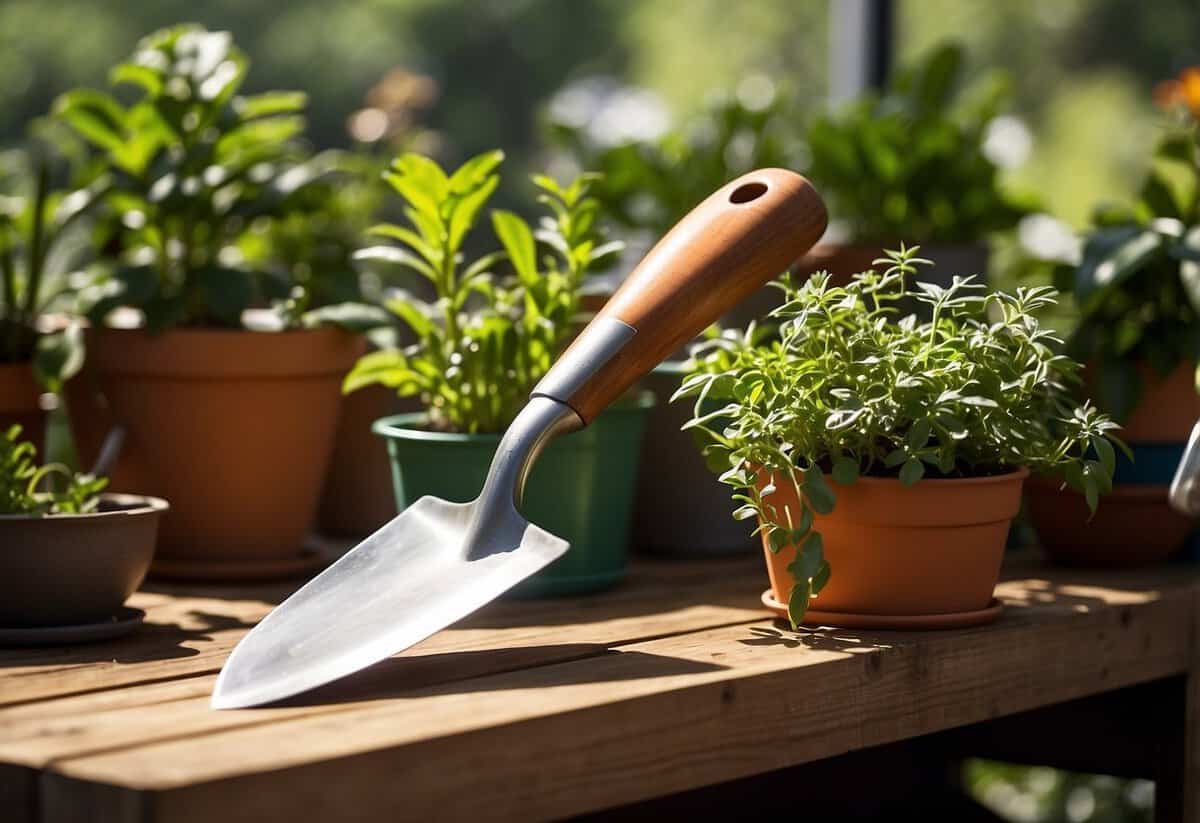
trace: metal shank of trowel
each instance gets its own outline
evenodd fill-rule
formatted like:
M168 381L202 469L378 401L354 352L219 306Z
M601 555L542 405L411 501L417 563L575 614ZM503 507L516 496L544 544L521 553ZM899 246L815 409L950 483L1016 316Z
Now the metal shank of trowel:
M703 201L660 240L536 386L529 404L521 411L502 438L479 500L481 515L504 501L519 508L526 478L539 453L554 436L583 427L648 372L772 278L783 272L814 245L826 229L827 215L822 200L805 177L783 169L761 169L736 178ZM473 520L470 532L486 529L486 515Z

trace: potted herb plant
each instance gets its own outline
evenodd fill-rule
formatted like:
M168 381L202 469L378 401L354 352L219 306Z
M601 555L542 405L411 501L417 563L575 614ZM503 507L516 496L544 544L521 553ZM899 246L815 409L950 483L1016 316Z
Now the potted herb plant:
M814 117L805 130L811 158L806 174L826 193L839 223L831 228L830 239L813 249L800 267L801 272L829 271L839 283L870 267L884 248L894 248L903 238L917 241L935 266L921 277L946 285L952 274L986 275L988 263L987 235L1014 227L1031 205L1019 202L1001 184L1001 168L984 152L988 131L1005 97L1006 84L995 74L968 88L962 88L962 49L948 43L931 51L921 62L898 72L882 93L868 93L835 110Z
M1079 258L1062 262L1054 270L1056 285L1073 296L1080 320L1067 342L1067 353L1084 363L1085 394L1120 423L1134 455L1132 461L1118 461L1111 501L1102 515L1087 523L1076 501L1063 497L1055 486L1030 484L1028 509L1044 548L1056 561L1073 564L1138 565L1162 561L1182 546L1194 529L1194 522L1169 508L1166 493L1200 409L1196 378L1200 331L1200 102L1191 110L1183 99L1166 99L1176 117L1160 139L1136 201L1131 206L1105 205L1094 212L1094 227L1084 239Z
M107 180L100 177L88 188L69 193L51 190L49 161L24 151L13 150L0 154L0 431L19 424L29 440L40 445L45 442L45 414L39 403L45 386L57 383L63 372L77 365L78 347L69 345L78 338L75 330L67 337L48 337L40 323L48 307L67 289L66 276L87 254L90 244L86 225L80 220L106 188Z
M304 127L305 96L297 91L239 95L248 64L227 33L180 25L147 36L130 59L112 69L111 83L135 90L128 106L106 92L79 88L60 97L55 114L96 150L99 163L114 179L105 201L117 224L103 251L110 275L94 291L85 367L69 385L68 404L81 459L93 460L105 431L114 424L126 426L128 436L112 487L150 489L172 500L172 512L164 521L154 572L164 576L234 580L284 576L308 570L323 560L302 546L316 507L338 417L338 385L365 345L339 326L355 315L344 307L319 307L318 283L297 278L295 268L247 255L248 235L303 208L305 188L332 171L326 157L309 158L293 143Z
M131 495L101 494L107 481L88 475L77 474L58 464L36 466L36 446L20 439L20 426L12 426L0 438L0 583L0 645L54 644L106 638L133 628L141 618L140 613L121 606L142 581L152 560L159 517L168 507L161 499Z
M718 339L697 355L696 372L684 383L679 396L696 398L696 415L688 425L704 436L706 457L734 490L737 519L757 518L772 585L763 600L798 624L930 628L984 622L1000 612L993 597L1010 522L1018 510L1023 482L1030 472L1058 475L1094 508L1101 493L1108 491L1115 460L1111 421L1091 406L1077 406L1065 386L1077 366L1054 350L1056 339L1033 315L1054 300L1049 287L983 295L971 278L956 278L945 288L929 283L906 284L922 261L914 248L888 254L882 274L872 269L854 276L845 287L834 286L828 273L818 273L802 286L782 280L786 303L776 311L781 337L768 345ZM922 303L931 319L894 315L904 300ZM706 400L724 404L705 414ZM726 422L719 429L708 424L717 417Z
M431 284L436 300L429 302L401 293L385 304L410 328L418 341L405 349L384 350L365 355L344 382L347 392L378 383L420 399L426 411L378 420L374 430L387 439L400 509L426 494L464 503L477 495L502 432L527 400L532 389L580 327L580 292L588 271L618 248L603 242L596 221L598 203L587 194L592 179L584 175L565 187L546 177L534 178L548 212L536 231L511 211L492 211L492 226L502 248L467 261L463 248L499 181L500 151L478 155L448 175L432 161L417 154L400 155L385 178L404 201L409 225L380 225L371 233L397 242L361 250L361 258L408 268ZM608 586L623 577L639 445L651 397L638 396L603 413L584 431L552 443L540 458L528 482L526 516L570 541L573 550L519 589L527 594L582 592Z

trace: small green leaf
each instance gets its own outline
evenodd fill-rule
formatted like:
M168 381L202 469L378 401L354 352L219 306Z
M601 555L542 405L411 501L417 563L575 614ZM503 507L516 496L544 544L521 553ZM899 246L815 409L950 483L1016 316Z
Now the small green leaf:
M51 392L60 392L64 384L78 373L84 362L84 344L82 326L77 322L72 322L62 331L40 337L36 346L33 361L33 367L39 383Z
M465 162L451 175L448 185L451 192L455 194L462 195L482 186L488 178L498 168L505 158L505 153L499 149L479 154Z
M1091 442L1092 448L1096 451L1100 464L1107 475L1112 476L1116 469L1116 462L1115 451L1111 443L1105 437L1092 437Z
M917 458L910 458L905 462L900 471L899 476L899 480L903 486L910 486L916 483L923 477L925 470L923 462Z
M788 606L788 617L793 630L798 630L803 621L808 608L812 591L810 581L804 580L794 584L789 597Z
M811 590L813 594L818 594L825 586L828 582L831 574L831 567L826 559L821 565L813 576L811 583Z
M915 450L923 448L927 443L929 439L932 427L929 420L923 418L913 422L906 437L906 441L909 447Z
M493 227L498 238L504 247L522 282L528 284L537 280L536 246L532 231L524 220L512 212L497 210L492 213Z
M834 460L831 474L834 481L840 485L851 485L855 483L859 475L859 462L854 458L843 455Z
M833 511L836 500L836 496L825 480L819 468L814 466L804 472L803 491L806 499L814 512L825 515Z

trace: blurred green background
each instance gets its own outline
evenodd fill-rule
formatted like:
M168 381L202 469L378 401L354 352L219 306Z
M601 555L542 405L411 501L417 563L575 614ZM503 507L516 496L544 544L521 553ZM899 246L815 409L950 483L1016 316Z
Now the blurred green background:
M502 146L519 169L559 163L547 147L546 122L551 115L585 126L595 140L609 145L684 128L715 99L732 93L745 102L772 95L803 113L824 105L829 78L830 16L826 0L443 0L291 0L285 3L262 0L0 0L0 148L21 142L28 121L46 112L58 94L76 85L104 86L107 68L131 52L140 36L162 26L185 21L230 31L254 63L246 90L303 89L311 96L308 134L316 149L352 145L351 122L361 137L380 125L353 115L369 106L392 111L392 127L451 165L481 150ZM946 39L965 45L970 75L1003 68L1011 77L1014 117L1006 121L1006 141L1014 157L1012 183L1035 190L1051 213L1081 228L1097 200L1129 198L1144 170L1161 121L1151 98L1155 84L1200 61L1200 2L1189 0L1004 0L896 0L894 49L897 62L909 61ZM1128 783L974 762L965 772L966 781L988 806L1012 821L1149 820L1152 789L1143 782Z
M310 137L318 147L347 145L347 118L362 105L370 87L397 66L431 77L435 96L419 105L415 118L438 133L437 151L449 162L500 145L522 166L532 165L543 142L539 123L557 90L589 78L648 91L621 97L605 118L638 115L644 129L683 123L717 93L734 90L749 76L766 75L779 92L804 107L820 105L828 82L829 14L825 0L756 0L752 3L695 0L344 0L334 5L313 0L231 0L134 2L130 0L2 0L0 15L0 146L18 140L28 119L46 111L54 96L76 84L101 85L107 67L131 51L139 36L162 25L188 20L231 31L253 60L249 91L299 87L311 93ZM896 0L896 55L901 62L950 37L965 43L973 72L999 67L1012 73L1017 113L1032 139L1030 157L1013 176L1035 186L1053 213L1080 226L1096 198L1121 196L1135 183L1156 130L1151 91L1155 83L1200 60L1200 7L1192 0L1156 0L1152 8L1136 0L1007 0L1003 3L954 0Z

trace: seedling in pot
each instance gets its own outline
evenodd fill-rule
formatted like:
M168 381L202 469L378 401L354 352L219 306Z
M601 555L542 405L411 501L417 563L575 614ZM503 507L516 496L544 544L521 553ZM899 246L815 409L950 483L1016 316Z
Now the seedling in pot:
M32 443L20 440L21 430L20 426L11 426L0 439L0 515L32 515L81 514L95 511L99 504L99 495L108 483L106 478L76 473L63 464L54 463L41 466L36 465L36 448Z
M462 250L499 182L500 150L473 157L449 176L430 159L409 152L396 159L385 178L405 202L408 225L379 224L369 233L395 242L359 251L358 259L403 268L427 280L436 298L431 303L403 291L384 303L418 339L412 347L374 352L363 357L344 383L346 392L377 383L396 390L403 397L420 396L435 429L467 433L501 433L524 405L530 392L580 327L582 286L588 273L621 248L619 243L604 243L596 222L598 203L588 194L594 178L585 174L564 187L544 175L532 179L548 212L535 231L522 217L508 211L492 211L492 226L502 248L465 262Z

